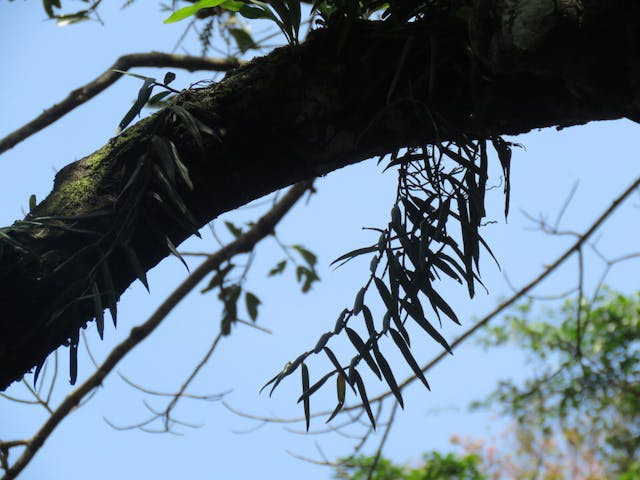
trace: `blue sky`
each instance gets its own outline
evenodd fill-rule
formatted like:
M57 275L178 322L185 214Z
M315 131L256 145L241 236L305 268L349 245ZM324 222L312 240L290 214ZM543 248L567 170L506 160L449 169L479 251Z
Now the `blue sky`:
M376 240L362 227L386 225L395 189L395 176L370 161L335 172L317 182L318 192L307 206L298 205L277 230L286 244L303 244L319 256L321 281L309 294L301 295L290 271L281 278L266 279L266 272L284 256L270 239L259 247L247 288L257 293L263 301L258 324L274 332L270 335L241 325L221 345L191 391L203 394L231 391L224 398L237 409L262 416L297 417L303 413L295 401L300 390L298 376L284 383L272 397L257 394L261 385L332 326L339 311L353 303L353 297L366 278L368 260L356 261L335 271L328 264L342 253ZM240 478L272 477L330 479L330 470L293 458L288 452L320 459L319 448L330 459L350 453L354 441L333 434L302 435L268 424L250 433L237 433L259 425L230 413L221 404L184 400L177 410L178 419L204 425L197 429L181 428L182 436L113 430L102 418L122 426L146 419L145 399L160 409L163 403L137 392L112 374L92 400L64 421L22 475L24 479L122 478ZM451 340L511 292L503 274L517 287L529 281L573 241L569 238L551 238L534 230L520 210L554 219L572 187L579 180L577 191L563 218L564 228L582 232L639 173L634 142L640 129L629 121L599 122L558 132L548 129L516 138L527 150L515 150L512 168L512 214L504 223L501 189L491 191L489 217L497 222L486 227L485 236L502 265L501 273L486 254L481 269L490 294L481 293L471 302L463 288L443 284L443 291L463 320L463 327L447 326L444 333ZM105 25L93 21L61 29L47 21L39 2L0 3L0 33L5 67L0 78L0 136L4 136L97 75L124 53L172 50L184 25L163 25L156 2L137 2L125 11L106 5L102 12ZM487 352L469 343L428 374L432 393L415 384L405 394L406 409L400 412L384 453L399 461L412 461L429 449L447 449L451 434L483 436L500 431L500 421L491 412L471 414L465 410L469 402L488 393L498 379L532 374L521 353L509 348ZM135 78L125 78L87 104L1 156L0 221L4 226L21 217L33 192L40 200L51 190L54 171L102 146L111 136L141 86ZM148 388L174 392L207 349L218 328L220 307L213 296L192 293L151 337L123 361L118 370ZM122 298L118 330L107 326L103 343L91 327L87 332L94 356L102 358L131 328L144 320L187 273L177 260L169 258L150 273L151 295L135 283ZM598 246L608 257L633 252L637 248L639 200L637 194L598 235ZM0 438L6 440L31 435L45 417L45 411L0 400ZM606 283L628 293L638 289L637 261L615 267ZM539 294L555 294L574 285L577 273L573 259L535 292ZM436 344L416 331L414 345L417 360L426 362L439 352ZM334 403L332 386L313 398L312 409L331 410ZM250 220L262 212L259 207L241 210L216 221L218 232L223 219ZM212 250L216 247L209 234L202 240L189 240L183 250ZM595 284L603 266L590 254L586 283ZM202 72L191 75L178 71L176 87L212 76ZM80 366L80 379L91 373L91 363L84 353ZM312 378L317 378L327 365L310 363ZM63 378L56 391L59 400L70 388ZM494 183L499 184L499 167L495 161L490 172ZM184 44L190 53L198 54L200 48L193 42ZM397 362L400 379L410 374L401 362ZM67 350L61 349L61 362L66 376ZM136 72L162 77L164 71L140 70ZM322 419L313 421L311 430L324 428ZM371 383L371 393L382 390L382 384ZM378 440L375 436L366 452L374 451ZM8 393L24 395L19 384Z

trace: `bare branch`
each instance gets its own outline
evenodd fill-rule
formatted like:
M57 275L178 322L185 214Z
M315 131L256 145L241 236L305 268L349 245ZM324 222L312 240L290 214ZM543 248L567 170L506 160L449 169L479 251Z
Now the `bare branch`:
M163 68L168 67L185 69L190 72L200 70L226 72L239 66L241 62L234 58L226 59L203 57L156 52L127 54L119 57L114 64L98 77L81 87L72 91L65 99L42 112L39 116L0 140L0 154L12 148L19 143L34 134L50 125L71 111L94 97L117 81L123 74L114 70L126 71L135 67L150 67Z

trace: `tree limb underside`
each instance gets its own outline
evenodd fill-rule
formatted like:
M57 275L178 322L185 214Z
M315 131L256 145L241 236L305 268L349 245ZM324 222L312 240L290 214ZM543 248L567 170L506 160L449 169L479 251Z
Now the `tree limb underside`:
M637 116L640 42L637 31L639 7L631 0L606 1L558 1L553 13L530 7L545 1L476 0L472 17L466 19L444 12L422 21L400 26L377 22L337 22L313 33L303 45L281 48L232 72L220 83L182 93L177 102L211 134L196 136L185 121L164 122L159 128L159 113L139 122L96 152L62 169L56 176L53 192L22 221L0 232L0 366L0 389L4 389L41 363L57 346L73 343L78 330L96 316L96 295L91 286L101 284L97 303L101 308L120 296L133 281L170 253L165 236L176 246L193 233L150 201L142 200L140 214L124 241L113 228L114 219L131 207L121 197L133 169L153 153L154 139L159 135L174 143L194 185L192 190L181 184L178 192L199 226L223 213L283 187L404 147L438 142L458 131L473 139L518 134L549 126L564 127L593 121ZM111 275L109 290L93 273L105 263ZM127 252L136 253L138 269Z

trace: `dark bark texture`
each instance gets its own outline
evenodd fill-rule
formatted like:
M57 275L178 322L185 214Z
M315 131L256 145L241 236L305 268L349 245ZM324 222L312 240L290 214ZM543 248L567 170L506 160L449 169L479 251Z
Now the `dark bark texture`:
M177 245L192 233L146 197L139 204L139 213L125 235L112 226L131 207L120 195L136 165L153 155L153 134L172 140L188 169L195 188L179 185L178 192L199 225L252 200L286 186L406 146L422 145L445 139L453 130L474 138L521 133L548 126L564 127L593 121L638 116L640 68L640 8L636 0L474 0L464 9L438 11L417 22L402 25L380 22L338 20L312 34L303 45L283 47L232 72L220 83L181 94L178 103L216 134L203 136L201 146L183 121L165 121L160 128L157 114L136 124L96 152L58 172L52 193L21 222L6 230L0 241L0 390L23 377L62 344L76 345L78 330L97 316L96 308L112 304L133 281L170 253L164 235ZM112 278L107 282L101 274L105 263ZM96 211L107 214L90 217Z

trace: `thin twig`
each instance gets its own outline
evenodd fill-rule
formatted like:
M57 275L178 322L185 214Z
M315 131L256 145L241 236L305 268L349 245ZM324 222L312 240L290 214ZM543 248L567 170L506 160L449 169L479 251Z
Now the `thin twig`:
M373 476L379 461L381 457L382 451L387 440L389 433L394 422L395 416L397 411L398 403L399 402L395 401L390 414L389 419L373 461L371 465L367 476L367 480L371 480Z
M137 53L124 55L118 58L114 64L98 77L81 87L72 91L65 99L45 110L41 114L31 121L0 140L0 154L10 149L27 138L50 125L71 111L94 97L117 81L123 75L114 70L126 71L134 67L179 68L189 71L201 70L226 72L239 66L241 61L234 59L224 59L172 54L157 52Z
M194 369L175 395L163 413L165 420L165 429L169 432L169 423L171 416L171 412L175 407L183 394L202 368L206 365L217 347L221 338L223 337L223 333L219 332L216 336L209 349Z

